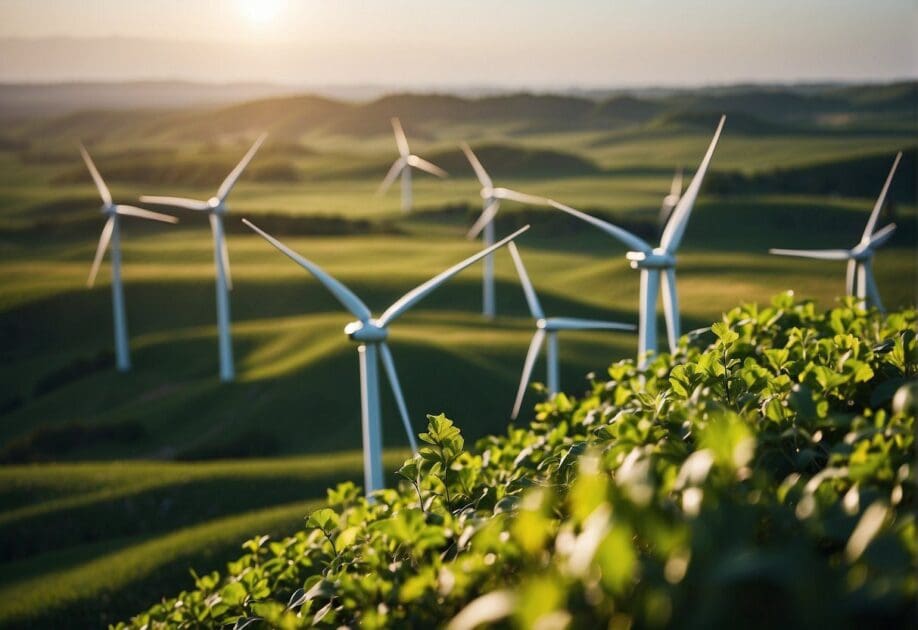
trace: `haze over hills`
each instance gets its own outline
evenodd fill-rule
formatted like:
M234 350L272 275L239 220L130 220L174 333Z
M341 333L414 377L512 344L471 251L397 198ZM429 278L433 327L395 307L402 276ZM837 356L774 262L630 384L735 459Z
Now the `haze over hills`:
M277 97L312 95L334 100L365 103L377 100L376 109L386 108L387 103L401 105L407 100L421 101L446 113L465 106L466 100L481 100L476 114L490 106L513 106L522 102L493 100L497 97L531 98L546 113L582 115L588 111L597 118L648 118L664 109L702 109L719 108L788 119L811 116L815 113L848 112L852 106L869 111L916 114L918 81L910 80L886 83L845 84L840 82L711 85L707 86L609 87L531 90L482 85L440 87L432 85L407 89L395 85L375 84L290 84L263 82L202 82L167 80L127 81L0 82L0 118L54 116L85 110L160 109L221 106ZM601 104L597 111L593 111L595 103Z
M294 87L266 84L210 84L174 82L82 83L36 85L0 84L0 117L46 119L37 126L25 126L32 133L116 134L146 136L157 132L204 138L216 133L241 133L262 128L286 134L300 134L320 128L329 133L359 135L388 132L388 117L400 116L414 124L507 123L517 132L581 129L603 130L655 123L655 127L708 125L707 114L742 114L742 127L749 132L778 132L783 127L809 126L826 130L859 127L913 129L918 101L917 82L911 81L883 85L747 86L681 89L673 93L638 91L592 95L513 93L479 96L450 93L396 93L367 99L335 98L314 94L292 94Z

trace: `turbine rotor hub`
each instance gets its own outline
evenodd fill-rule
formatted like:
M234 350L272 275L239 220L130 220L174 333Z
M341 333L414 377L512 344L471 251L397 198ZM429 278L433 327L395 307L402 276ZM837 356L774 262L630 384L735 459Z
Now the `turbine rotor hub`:
M226 209L224 203L217 197L211 197L207 202L208 206L215 212L221 214L225 213Z
M388 332L387 328L378 325L373 319L367 322L355 321L350 323L345 327L344 331L351 340L360 342L377 343L387 340Z
M625 257L630 261L630 266L634 269L665 269L675 267L676 261L675 256L661 248L657 248L648 253L636 251L628 252Z
M545 319L540 319L537 323L537 327L549 333L554 332L560 331L565 329L561 323L555 319L551 318L547 318Z
M851 258L858 262L863 262L867 261L871 259L873 255L872 249L867 245L859 245L851 251Z

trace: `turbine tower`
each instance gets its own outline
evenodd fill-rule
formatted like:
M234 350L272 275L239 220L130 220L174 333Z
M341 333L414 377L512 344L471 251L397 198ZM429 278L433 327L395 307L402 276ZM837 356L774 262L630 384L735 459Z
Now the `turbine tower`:
M467 239L476 238L479 234L483 234L483 244L488 247L495 241L495 229L494 220L499 210L501 201L508 200L534 205L545 205L547 200L543 198L501 187L494 187L491 179L481 163L469 146L463 142L461 147L472 167L482 187L480 193L483 200L483 211L479 217L467 233ZM488 255L484 260L482 298L482 312L485 317L491 319L496 315L495 286L493 256Z
M680 322L675 269L677 252L702 183L720 136L726 117L722 116L705 155L690 184L676 205L666 225L658 247L654 248L642 239L624 229L555 201L548 201L552 206L592 224L633 249L626 254L631 267L640 271L639 338L638 365L642 370L647 364L646 353L657 350L656 327L656 308L662 275L662 295L670 352L675 351L680 333Z
M392 118L391 122L400 156L392 165L377 191L378 195L386 192L398 176L401 175L402 200L402 211L406 213L412 210L412 192L411 169L416 168L442 178L448 176L446 171L430 162L411 153L407 139L398 118Z
M177 197L144 195L140 198L143 202L197 211L207 212L213 236L216 279L216 295L219 348L219 372L221 381L228 382L233 380L235 375L231 341L229 299L228 292L232 287L228 251L223 228L223 216L228 213L227 198L242 173L266 138L268 134L262 133L241 160L221 184L215 196L206 201Z
M518 273L531 314L536 320L536 329L527 353L511 417L517 419L525 392L531 376L536 359L543 343L547 339L547 388L550 396L560 390L558 346L557 335L559 331L596 330L636 330L634 325L621 323L561 317L546 317L534 289L515 244L511 242L508 247Z
M436 288L464 269L526 231L528 225L488 248L464 260L410 291L396 301L378 318L374 318L368 307L348 288L314 263L301 256L245 219L245 224L314 276L357 320L347 325L344 331L351 340L359 344L358 349L361 389L361 408L365 486L367 494L382 488L384 484L382 465L381 421L378 363L381 359L412 448L416 451L417 447L391 353L387 343L389 325Z
M883 312L884 308L874 276L872 267L875 251L889 240L896 229L896 225L892 222L876 232L875 229L880 213L896 170L902 156L900 151L896 156L888 175L871 213L859 243L849 250L832 249L820 250L771 249L770 254L825 260L847 260L846 287L846 295L857 297L862 308L871 305Z
M109 190L85 147L81 143L80 148L82 156L102 199L101 211L107 218L101 233L88 281L87 286L92 288L106 250L111 249L112 294L116 367L118 371L125 372L131 367L121 271L120 216L131 216L174 224L178 221L175 217L146 210L128 205L114 204Z

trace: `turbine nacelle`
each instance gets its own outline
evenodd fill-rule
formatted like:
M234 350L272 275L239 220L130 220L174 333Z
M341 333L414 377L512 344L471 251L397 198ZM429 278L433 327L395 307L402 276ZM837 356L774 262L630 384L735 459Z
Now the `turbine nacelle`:
M215 212L219 214L226 214L227 210L226 206L225 201L215 196L208 199L206 203L211 212Z
M849 255L851 259L860 262L868 261L873 257L874 253L873 249L869 243L862 243L851 249Z
M676 257L662 248L654 248L650 253L638 251L627 252L626 257L630 262L631 269L666 269L675 267L676 263Z
M376 320L371 320L365 321L355 321L348 324L344 329L345 334L353 341L364 343L377 343L385 341L388 336L388 329L378 324Z

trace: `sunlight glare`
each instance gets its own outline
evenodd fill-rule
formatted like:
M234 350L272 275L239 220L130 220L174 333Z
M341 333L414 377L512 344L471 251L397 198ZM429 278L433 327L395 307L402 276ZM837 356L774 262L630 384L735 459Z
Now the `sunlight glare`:
M263 25L273 21L285 6L285 0L237 0L237 5L239 10L246 19L252 23L258 25Z

